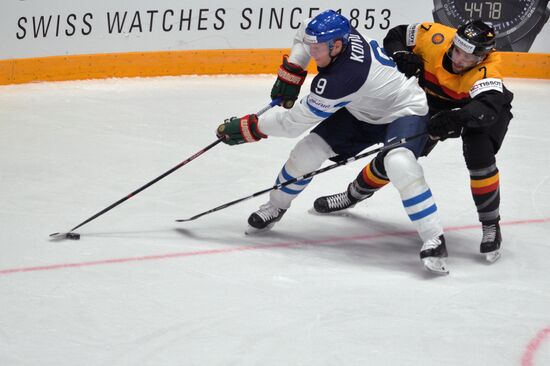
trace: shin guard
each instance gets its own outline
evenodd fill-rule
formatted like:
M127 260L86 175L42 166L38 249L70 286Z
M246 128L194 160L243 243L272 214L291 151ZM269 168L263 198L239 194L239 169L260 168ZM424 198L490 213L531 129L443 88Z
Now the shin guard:
M399 192L406 212L419 234L423 242L439 236L443 234L443 228L437 211L437 207L431 192L425 180L422 168L411 151L401 147L391 150L384 159L384 165L391 182Z
M318 135L314 133L310 133L297 143L297 144L291 152L290 156L278 175L276 180L276 184L283 183L289 180L306 174L319 168L327 159L335 154L327 143ZM279 190L273 190L270 194L270 201L275 207L286 210L290 207L292 200L298 196L307 186L311 182L312 178L297 182L289 185Z

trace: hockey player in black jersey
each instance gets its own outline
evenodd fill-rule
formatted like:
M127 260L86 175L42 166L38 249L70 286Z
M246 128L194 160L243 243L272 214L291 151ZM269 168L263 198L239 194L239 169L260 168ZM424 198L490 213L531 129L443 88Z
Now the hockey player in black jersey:
M464 158L470 175L471 190L483 231L480 251L490 263L500 258L501 235L499 223L500 190L498 169L495 156L500 148L512 117L511 108L512 94L503 84L499 68L500 56L494 52L495 34L491 27L479 20L474 20L456 29L435 23L426 23L397 26L389 31L384 41L384 48L397 64L398 69L408 77L416 76L426 93L431 117L428 128L430 136L424 155L429 154L437 142L450 138L462 137ZM363 178L370 171L376 176L375 166L369 164L350 187L358 186L365 195L361 197L353 194L353 190L335 195L320 198L314 203L317 211L328 212L350 207L361 199L374 193L381 186Z
M318 169L327 159L336 157L347 158L355 155L373 144L386 143L426 132L428 107L425 94L414 79L408 79L398 71L394 62L386 55L376 41L358 33L343 16L334 11L326 11L303 23L295 37L290 56L284 58L271 93L272 98L282 98L285 109L259 116L253 115L229 119L218 127L217 136L224 137L224 142L230 145L257 141L270 136L297 137L313 126L312 131L297 143L276 179L279 184ZM443 231L435 201L425 180L422 168L416 160L423 150L427 139L426 134L376 156L377 172L376 182L391 182L399 192L405 210L423 242L420 252L420 258L427 269L440 274L448 274L446 263L447 252ZM249 216L249 232L268 229L281 219L293 201L311 182L309 178L270 192L270 200ZM313 57L319 71L312 82L309 94L295 104L306 75L305 68Z

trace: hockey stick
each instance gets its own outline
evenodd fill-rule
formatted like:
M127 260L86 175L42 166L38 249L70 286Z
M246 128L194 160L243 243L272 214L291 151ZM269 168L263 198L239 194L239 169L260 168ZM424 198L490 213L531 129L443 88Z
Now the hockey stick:
M221 137L216 140L193 155L172 168L156 178L107 207L66 232L56 232L49 235L51 237L55 239L61 239L65 238L75 240L80 239L80 234L72 232L75 230L104 214L117 206L151 186L201 155L223 141L223 137ZM276 105L280 105L281 99L279 98L274 100L255 114L259 116Z
M422 132L396 141L367 152L342 160L333 164L298 177L293 178L283 183L276 184L269 188L257 192L251 195L229 202L209 210L196 215L187 219L177 219L176 222L186 222L194 220L208 214L221 210L239 203L264 194L274 190L280 189L289 185L309 178L349 163L363 158L404 144L412 140L427 134L427 132Z

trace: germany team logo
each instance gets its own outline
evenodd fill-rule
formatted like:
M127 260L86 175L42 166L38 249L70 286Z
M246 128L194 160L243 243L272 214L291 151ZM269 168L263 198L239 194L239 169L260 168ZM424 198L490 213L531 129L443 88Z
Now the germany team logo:
M437 45L442 43L444 41L445 37L441 33L437 33L433 35L431 41L432 39L432 43Z

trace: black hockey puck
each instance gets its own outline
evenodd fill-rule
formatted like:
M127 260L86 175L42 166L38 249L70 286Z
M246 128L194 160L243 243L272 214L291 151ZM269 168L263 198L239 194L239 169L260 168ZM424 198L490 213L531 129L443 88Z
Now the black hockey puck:
M67 239L75 240L79 240L80 238L80 234L76 233L67 233L66 236Z

